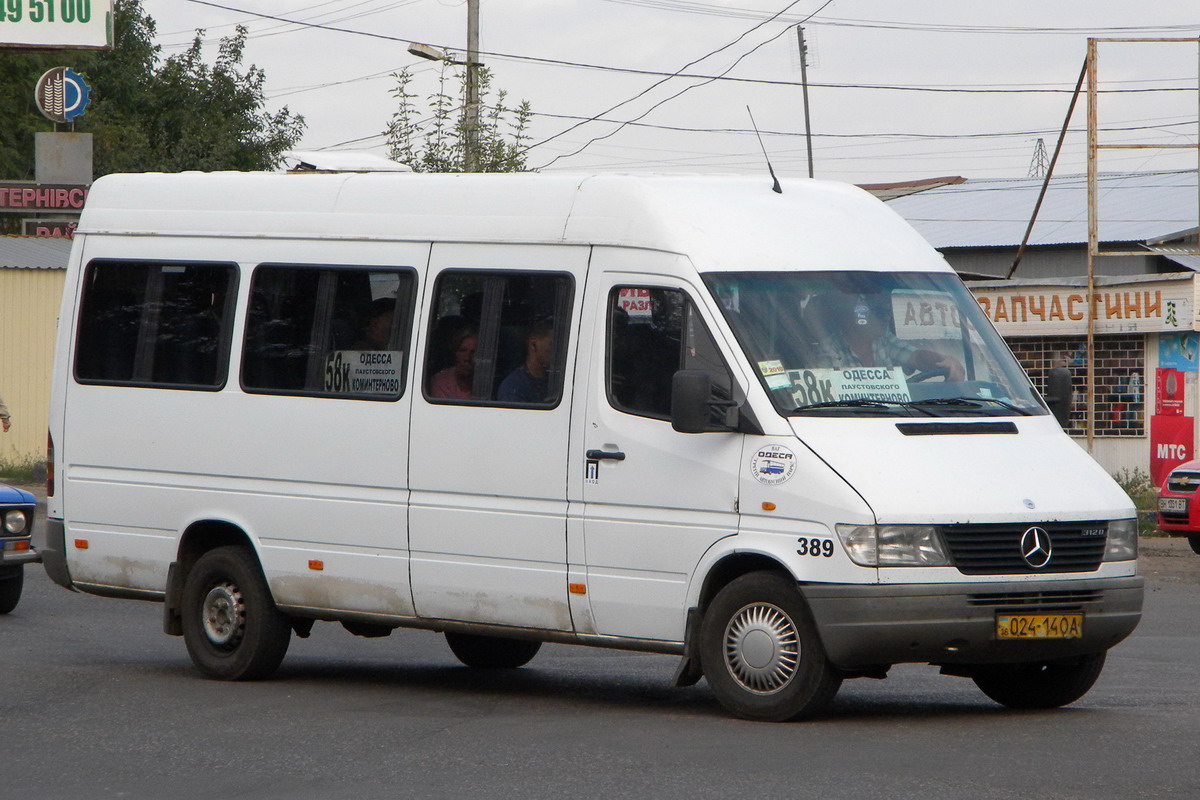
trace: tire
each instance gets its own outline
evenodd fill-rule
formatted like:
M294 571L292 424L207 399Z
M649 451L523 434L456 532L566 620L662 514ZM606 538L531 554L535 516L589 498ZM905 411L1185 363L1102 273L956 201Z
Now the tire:
M1087 693L1100 675L1105 662L1106 652L1068 659L1010 665L991 665L977 668L972 677L977 686L990 698L1000 704L1013 709L1048 709L1061 707L1074 702Z
M1187 540L1190 546L1194 553L1200 554L1200 536L1188 536Z
M24 572L23 565L18 565L13 569L0 571L0 614L7 614L11 612L17 607L22 593Z
M459 661L468 667L486 669L514 669L525 665L531 661L543 644L539 641L466 634L447 631L445 637L448 645Z
M288 618L277 609L253 551L244 546L223 546L209 551L199 558L185 580L181 605L183 634L188 652L195 666L209 678L234 681L258 680L270 677L282 662L290 641L291 627Z
M764 721L783 721L815 717L830 704L842 681L842 674L829 662L804 599L791 578L772 572L755 572L735 579L718 593L706 611L700 629L700 656L704 675L720 703L732 714L746 719Z

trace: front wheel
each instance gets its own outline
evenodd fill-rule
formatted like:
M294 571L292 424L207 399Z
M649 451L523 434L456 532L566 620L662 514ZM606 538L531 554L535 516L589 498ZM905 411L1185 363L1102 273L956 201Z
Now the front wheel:
M207 676L222 680L256 680L271 677L281 662L289 645L291 628L288 618L277 609L253 551L243 546L223 546L204 553L189 572L184 585L182 601L182 627L186 646L193 663Z
M1073 703L1089 691L1099 676L1105 663L1106 653L1102 653L1061 660L1008 665L989 665L976 668L972 677L977 686L990 698L1000 704L1013 709L1045 709L1056 708Z
M1200 536L1188 536L1187 540L1190 546L1194 553L1200 554Z
M464 665L475 668L488 669L514 669L526 665L539 651L542 643L537 641L468 634L446 631L445 636L447 643L454 654Z
M832 700L841 684L842 675L828 660L807 607L793 580L774 572L756 572L737 578L719 592L705 613L700 632L700 655L704 674L721 704L734 715L751 720L781 721L811 717L820 713Z
M14 610L19 602L23 587L24 565L18 565L10 570L6 568L0 568L0 614L7 614Z

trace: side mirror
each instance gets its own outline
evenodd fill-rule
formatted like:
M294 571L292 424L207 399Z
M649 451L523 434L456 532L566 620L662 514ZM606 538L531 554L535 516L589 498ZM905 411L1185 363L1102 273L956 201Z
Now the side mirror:
M735 409L739 404L734 401L714 400L713 396L712 381L708 372L701 370L678 370L672 377L671 418L673 430L685 433L698 433L737 429L735 425L717 423L713 421L714 412Z
M700 370L680 370L674 373L672 380L671 407L671 419L673 430L684 433L701 433L711 429L711 416L708 404L712 393L711 378L707 372Z

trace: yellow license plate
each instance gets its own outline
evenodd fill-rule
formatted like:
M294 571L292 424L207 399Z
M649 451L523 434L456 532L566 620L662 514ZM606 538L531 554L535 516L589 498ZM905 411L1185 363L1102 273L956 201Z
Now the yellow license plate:
M996 619L997 639L1069 639L1082 637L1083 613L1062 613L1060 614L1024 614L998 615Z

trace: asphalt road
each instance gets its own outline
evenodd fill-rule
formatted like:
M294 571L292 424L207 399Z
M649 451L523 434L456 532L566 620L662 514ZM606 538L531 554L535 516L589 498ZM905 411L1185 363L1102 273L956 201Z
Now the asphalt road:
M1194 754L1200 727L1200 586L1181 550L1160 545L1143 566L1150 579L1144 621L1132 638L1115 648L1096 687L1072 708L1048 712L1012 712L991 703L967 680L940 676L929 666L897 666L889 679L847 681L826 719L798 724L753 724L727 717L703 682L689 689L669 689L675 658L548 645L526 669L490 674L460 667L439 635L413 631L374 640L355 638L333 623L318 623L310 640L295 640L275 680L237 685L204 680L192 669L181 640L161 634L160 605L70 593L52 584L38 566L28 570L25 596L17 610L0 621L0 798L555 798L705 798L714 797L991 799L996 798L1185 798L1200 795L1200 767ZM1178 558L1167 575L1154 568L1164 558Z

